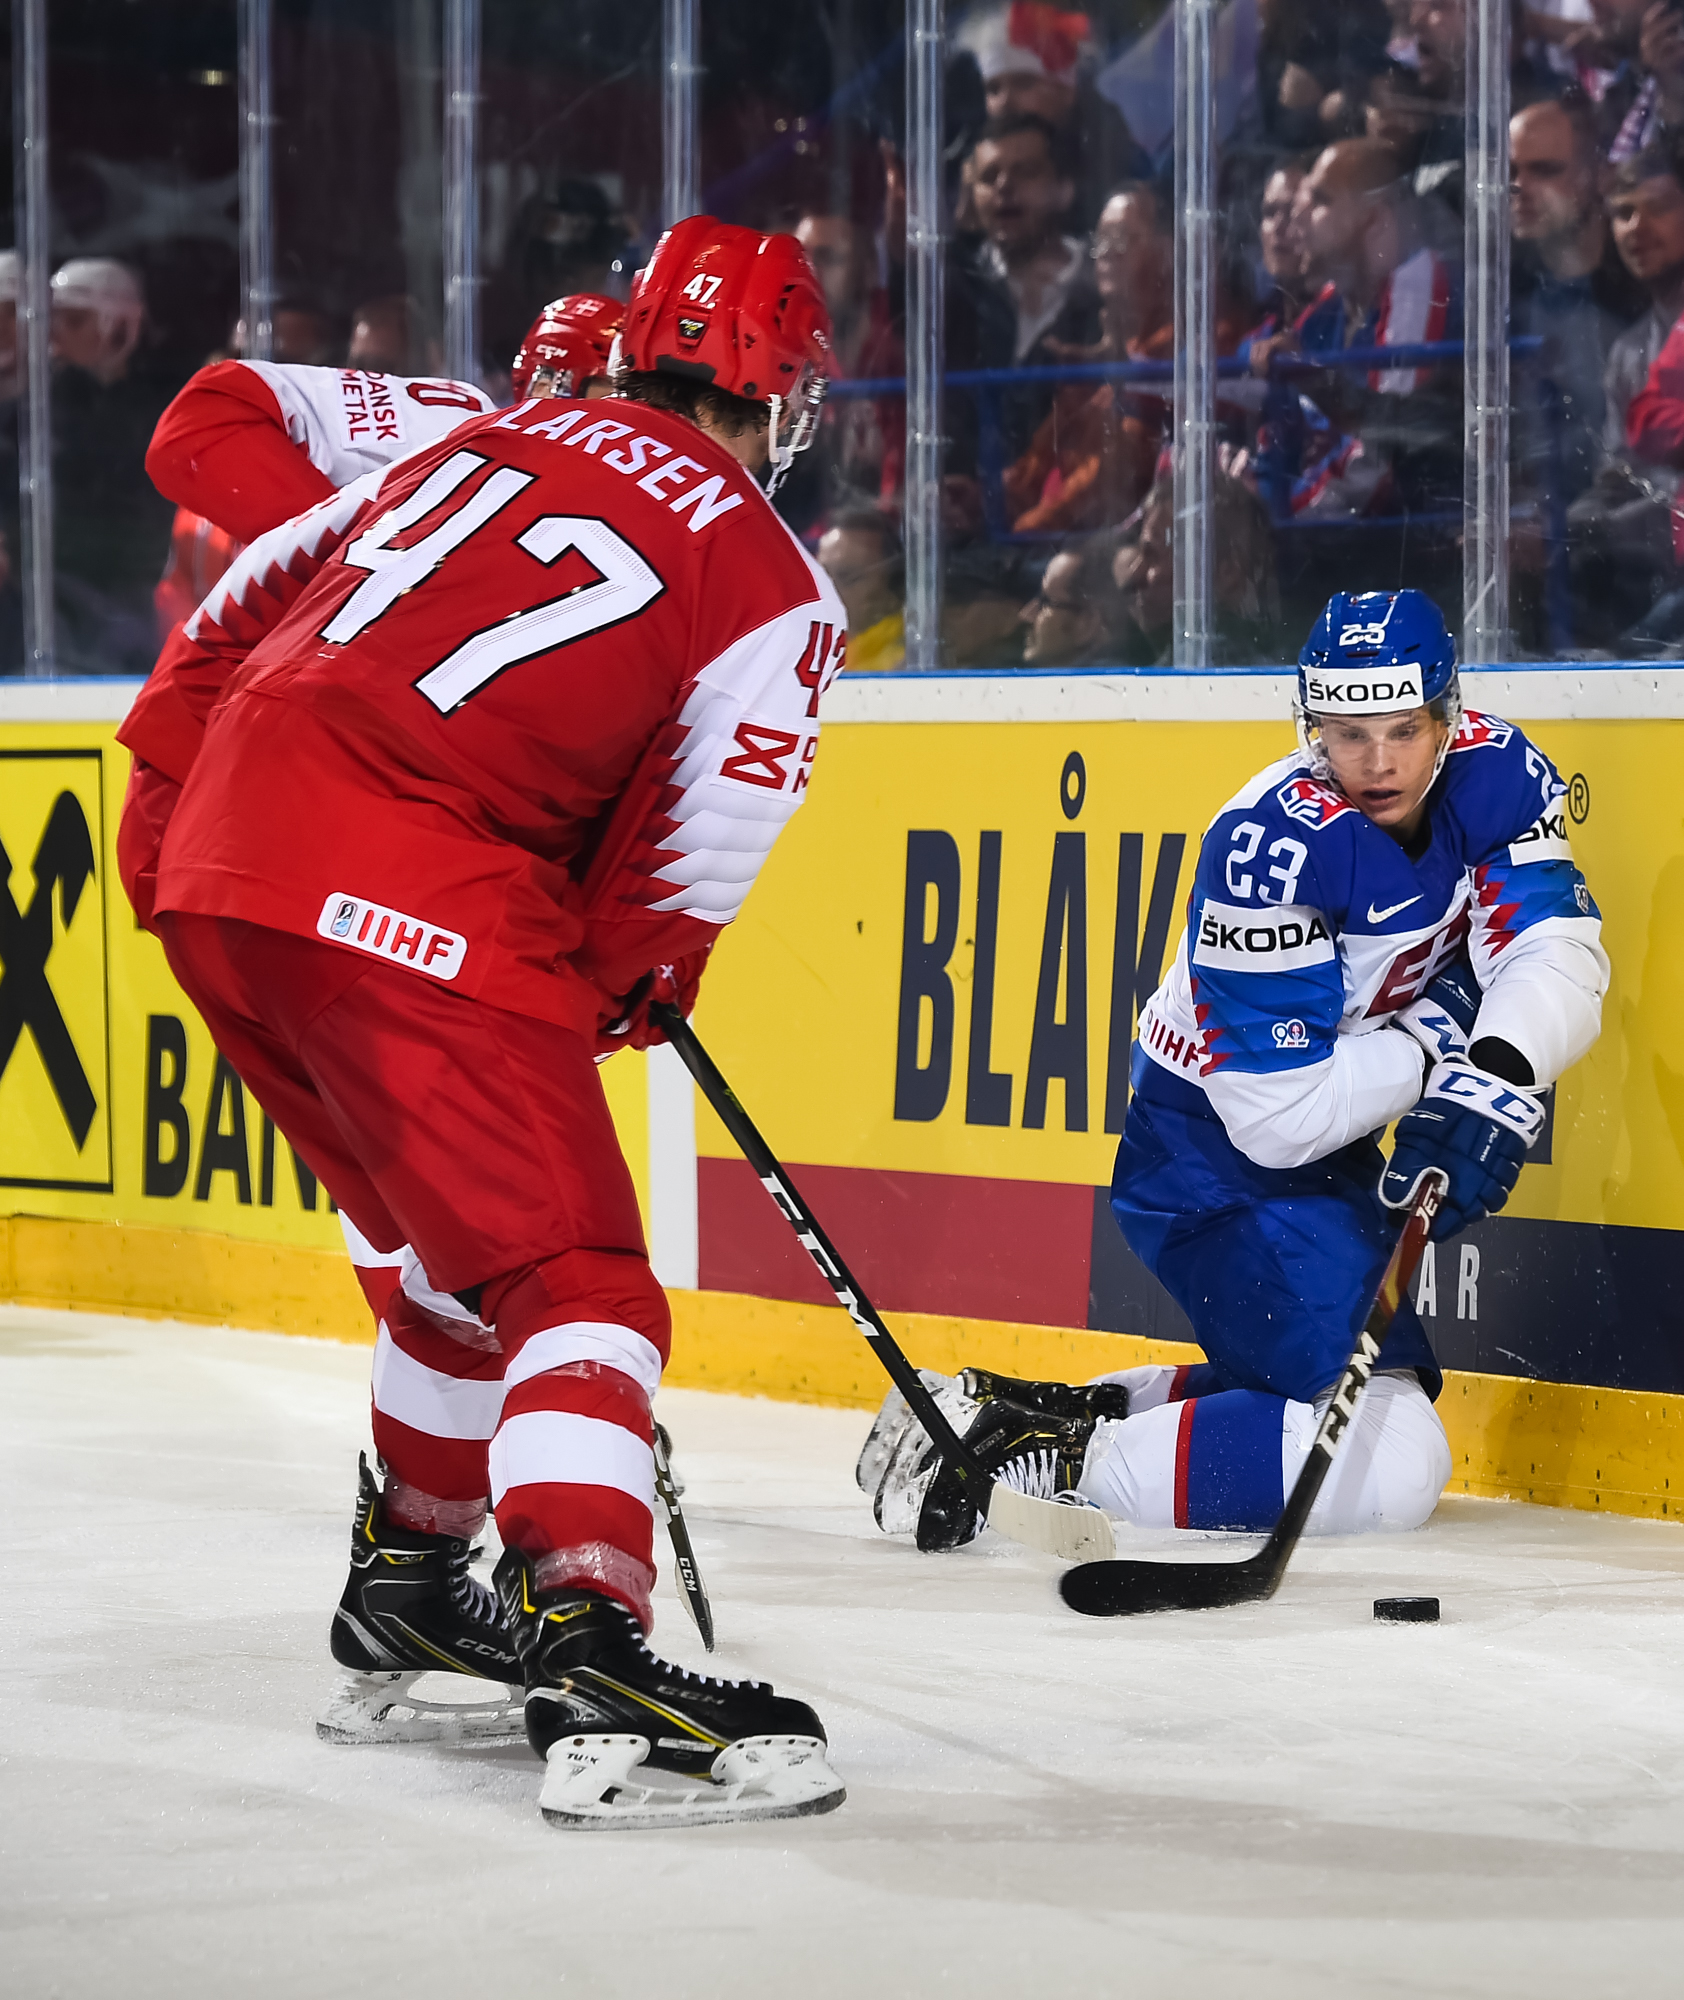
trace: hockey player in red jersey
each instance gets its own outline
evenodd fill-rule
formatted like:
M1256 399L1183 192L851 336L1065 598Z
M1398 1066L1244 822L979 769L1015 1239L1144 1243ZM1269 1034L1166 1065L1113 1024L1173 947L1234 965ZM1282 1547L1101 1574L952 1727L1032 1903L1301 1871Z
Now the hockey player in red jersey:
M190 601L173 614L177 627L184 625L244 545L373 470L378 472L494 406L475 385L446 378L400 378L362 370L298 364L230 362L207 366L190 379L163 414L148 452L147 467L160 492L178 503L178 515L214 536L218 559ZM161 841L212 701L240 656L221 645L208 655L177 629L165 645L154 673L154 693L192 683L198 696L194 712L175 718L174 778L139 758L133 765L119 845L119 865L132 902L147 923ZM535 318L515 356L512 373L518 397L610 394L609 362L626 307L620 301L587 292L551 301ZM400 1290L405 1254L377 1252L341 1214L348 1250L376 1324L408 1312Z
M816 747L818 696L841 665L843 613L827 581L777 519L753 473L779 474L813 435L829 352L823 296L796 242L693 218L663 238L627 312L614 401L536 400L462 426L441 443L257 540L188 625L197 656L145 690L121 733L135 754L184 785L162 840L153 916L177 976L258 1098L378 1251L413 1245L415 1322L376 1351L376 1441L391 1473L383 1495L365 1473L356 1558L332 1638L354 1679L329 1721L335 1734L370 1735L422 1665L525 1678L527 1735L549 1759L545 1815L575 1824L821 1811L841 1798L814 1712L763 1687L684 1676L647 1650L653 1501L650 1406L670 1332L592 1056L651 1038L649 1000L691 994L714 936L736 913L778 831L802 800ZM488 1489L506 1550L497 1577L507 1628L466 1573Z
M495 407L476 385L447 378L401 378L360 369L230 360L200 368L166 408L147 451L147 471L161 494L217 535L223 557L164 645L145 696L151 706L172 705L170 769L134 759L119 846L120 873L143 924L148 922L161 837L200 741L208 712L241 653L224 642L208 650L180 630L243 546L336 495L358 478L381 471ZM602 295L578 294L548 303L525 334L511 370L519 397L609 393L609 363L625 307ZM358 1264L377 1316L379 1264Z
M543 308L523 338L512 365L511 381L518 401L535 396L588 396L613 393L609 367L613 346L624 319L625 307L618 301L600 294L580 293L559 298Z
M198 371L164 410L147 453L147 470L156 487L179 507L170 564L155 594L165 642L202 601L245 542L327 498L353 478L423 447L465 419L494 407L476 385L447 378L403 378L362 369L236 360L212 364ZM607 362L625 310L621 301L584 292L550 302L535 319L515 356L512 373L517 399L538 395L589 396L611 392Z

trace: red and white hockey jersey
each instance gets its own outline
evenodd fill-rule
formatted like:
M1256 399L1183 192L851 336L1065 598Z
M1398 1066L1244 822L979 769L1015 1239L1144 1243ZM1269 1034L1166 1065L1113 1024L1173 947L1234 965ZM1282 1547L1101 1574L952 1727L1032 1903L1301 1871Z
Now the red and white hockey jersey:
M246 542L330 496L338 488L441 438L462 421L493 409L491 398L470 383L444 378L406 378L363 370L228 360L199 370L169 404L155 429L145 465L160 493Z
M845 616L833 590L735 459L683 420L630 403L542 401L469 423L376 481L373 474L252 544L183 631L182 650L142 692L120 735L134 753L186 785L164 844L156 907L231 916L374 953L464 994L590 1031L648 970L703 949L736 914L778 832L802 800L817 746L819 694L842 665ZM211 717L199 758L195 708Z

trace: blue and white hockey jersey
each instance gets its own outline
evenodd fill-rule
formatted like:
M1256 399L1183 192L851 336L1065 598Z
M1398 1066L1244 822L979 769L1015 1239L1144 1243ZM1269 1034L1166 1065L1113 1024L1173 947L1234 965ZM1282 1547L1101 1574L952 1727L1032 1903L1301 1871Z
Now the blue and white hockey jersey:
M1202 843L1184 935L1169 974L1141 1014L1139 1044L1154 1064L1201 1086L1235 1146L1262 1167L1289 1168L1322 1158L1387 1124L1414 1104L1422 1085L1422 1049L1411 1035L1387 1026L1465 948L1484 996L1474 1036L1497 1036L1523 1053L1542 1087L1580 1058L1596 1039L1608 973L1597 910L1569 847L1562 782L1549 760L1507 721L1466 711L1429 802L1431 842L1417 862L1295 753L1260 773L1215 816Z

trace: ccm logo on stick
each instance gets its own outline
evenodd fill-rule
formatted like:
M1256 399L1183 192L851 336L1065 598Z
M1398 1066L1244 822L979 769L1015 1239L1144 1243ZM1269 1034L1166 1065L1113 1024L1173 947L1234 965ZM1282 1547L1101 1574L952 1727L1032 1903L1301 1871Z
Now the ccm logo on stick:
M343 892L334 892L325 901L317 925L318 934L444 981L453 980L464 962L468 943L463 936Z
M1321 912L1306 906L1289 907L1260 919L1260 913L1209 901L1203 906L1193 964L1259 973L1298 969L1334 960L1336 950Z

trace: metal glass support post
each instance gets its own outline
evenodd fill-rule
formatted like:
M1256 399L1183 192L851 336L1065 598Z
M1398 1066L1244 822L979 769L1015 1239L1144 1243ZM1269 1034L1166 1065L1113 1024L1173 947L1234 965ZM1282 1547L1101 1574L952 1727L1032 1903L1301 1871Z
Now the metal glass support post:
M272 61L271 0L238 0L240 308L244 332L242 352L246 359L273 359L274 263Z
M945 195L943 180L945 124L945 0L907 0L906 291L905 658L908 669L931 672L941 666L942 561L941 494L945 439L942 434L942 382L944 355Z
M411 331L418 336L439 332L443 302L444 141L441 112L443 85L441 0L394 0L391 16L397 87L398 132L397 215L405 292L422 304L422 324Z
M1464 471L1463 593L1462 659L1470 665L1509 659L1509 490L1510 358L1508 340L1510 249L1508 218L1510 84L1508 0L1471 0L1467 13L1466 54Z
M48 167L48 50L44 0L12 0L13 127L15 232L18 256L17 345L21 377L18 408L20 556L24 635L23 672L31 676L50 676L54 670L53 464L50 395L50 265Z
M478 188L477 129L481 43L481 0L445 0L444 23L443 121L444 125L442 274L444 298L443 341L446 373L456 379L478 382L480 373L478 310Z
M663 229L700 210L699 96L701 72L699 58L700 0L663 0Z
M1173 664L1194 671L1210 665L1213 615L1212 503L1215 468L1215 283L1216 81L1213 68L1212 32L1217 0L1175 0L1174 176L1176 209L1173 440Z

